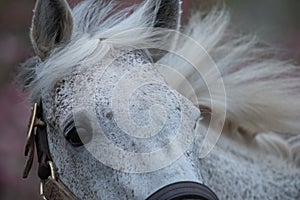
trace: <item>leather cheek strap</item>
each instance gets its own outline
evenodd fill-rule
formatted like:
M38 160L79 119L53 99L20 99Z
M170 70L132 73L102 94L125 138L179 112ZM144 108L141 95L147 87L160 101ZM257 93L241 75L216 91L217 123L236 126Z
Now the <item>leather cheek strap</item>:
M35 140L38 157L39 166L38 169L38 175L41 180L40 187L40 195L43 200L75 200L77 199L73 193L56 177L56 169L52 161L52 159L50 155L47 136L46 126L41 126L43 127L37 127Z
M38 167L38 175L41 180L40 185L40 195L41 199L46 200L75 200L77 199L75 195L60 181L56 175L56 169L52 160L51 155L49 149L47 134L47 129L46 125L43 120L42 100L38 105L37 103L33 105L32 114L29 123L26 142L25 149L25 155L27 158L24 169L23 174L23 178L27 178L28 175L31 169L34 156L34 149L35 145L37 153L39 166Z
M36 130L35 141L36 146L39 165L38 168L38 175L41 180L40 187L40 195L43 200L75 200L77 199L75 195L60 181L56 175L56 169L52 160L49 149L47 134L47 126L37 126ZM39 105L37 112L37 116L43 121L42 105Z
M36 148L38 159L39 166L38 167L38 175L40 179L44 180L51 176L51 169L48 163L48 162L52 162L52 159L50 155L48 142L47 135L47 127L45 126L38 126L36 130L35 140Z
M46 200L77 200L76 196L58 179L52 174L53 173L55 173L54 170L54 166L52 162L49 162L49 166L51 166L51 170L53 171L50 176L46 179L45 180L41 180L40 187L40 193L41 199Z

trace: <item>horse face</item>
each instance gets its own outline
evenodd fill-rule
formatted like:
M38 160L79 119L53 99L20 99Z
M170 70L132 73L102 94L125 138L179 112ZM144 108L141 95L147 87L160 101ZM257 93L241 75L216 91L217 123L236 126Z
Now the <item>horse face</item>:
M47 68L62 62L64 66L74 64L68 67L70 73L54 81L53 88L41 93L40 97L44 107L44 115L47 125L50 152L57 169L59 177L66 186L80 199L144 199L160 188L171 183L182 181L190 181L201 182L201 177L198 172L197 165L197 157L193 152L193 143L200 114L198 109L174 90L170 89L152 62L153 59L159 59L159 53L153 58L148 51L143 50L120 48L110 48L106 43L106 37L96 39L78 34L74 28L72 14L66 2L61 0L54 3L38 1L36 7L32 30L32 39L35 50L41 61L36 71L38 76L49 73ZM153 27L178 28L179 1L149 1L145 4L152 5L155 14ZM76 64L72 58L76 60L84 50L96 46L90 55ZM50 24L53 14L58 20ZM52 34L48 34L46 30L51 30Z
M197 120L200 116L199 111L186 99L168 87L161 76L154 67L141 52L131 52L116 60L109 67L102 70L100 66L90 67L88 71L80 71L59 83L55 91L57 91L51 101L46 97L50 107L55 109L47 109L45 113L46 119L55 126L49 126L49 133L50 150L62 181L80 198L94 199L103 198L135 198L140 199L145 198L158 189L170 183L182 181L194 181L199 182L201 178L197 171L197 158L192 149L192 140L195 136ZM135 62L130 64L123 59L132 60L133 57ZM185 138L191 139L188 142Z
M270 57L273 53L263 47L254 39L231 34L228 14L225 10L213 11L200 21L199 15L195 15L185 30L193 41L176 38L176 55L180 55L191 63L185 64L170 54L160 59L163 55L163 51L145 50L144 44L165 45L172 34L164 34L156 35L153 27L177 29L179 20L178 14L180 2L176 0L148 0L138 8L123 9L116 14L112 4L105 6L102 1L88 0L71 10L65 0L38 0L30 36L37 56L26 63L29 68L23 69L20 77L32 91L32 101L42 100L44 113L43 117L46 123L51 156L57 168L59 178L79 199L144 199L165 185L181 181L201 182L200 170L206 183L216 191L221 198L256 199L272 198L283 199L289 194L299 197L298 182L299 169L290 167L290 163L267 156L266 152L284 155L299 162L299 143L297 139L290 138L290 148L282 136L271 134L263 134L261 139L257 134L262 131L287 132L299 132L299 100L299 80L297 67ZM195 134L200 113L192 104L169 87L152 62L158 60L163 61L166 57L166 63L180 69L196 91L199 107L208 110L208 115L199 132L203 133L207 132L205 139ZM218 134L225 130L231 138L236 139L245 146L223 138L210 156L205 157L198 165L196 144L206 144L206 138L213 145L219 138L209 134L211 129ZM211 67L207 54L200 54L195 41L209 50L218 67ZM194 70L187 69L189 64L199 70L205 84L195 76ZM190 99L190 91L183 86L175 88ZM168 78L177 86L182 84L169 73ZM208 148L204 148L204 153L200 148L200 157L205 156ZM223 129L225 114L228 121L227 126ZM263 193L250 192L255 188ZM225 93L224 83L228 86ZM226 180L226 185L219 180Z

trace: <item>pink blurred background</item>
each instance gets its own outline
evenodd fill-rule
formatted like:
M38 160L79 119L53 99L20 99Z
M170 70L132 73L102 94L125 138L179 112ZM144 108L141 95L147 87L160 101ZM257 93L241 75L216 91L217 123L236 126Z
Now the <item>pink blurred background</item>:
M29 179L21 179L21 173L25 159L23 151L29 113L28 103L24 94L11 83L17 70L18 64L33 55L29 40L28 34L35 0L19 1L21 0L0 0L0 199L4 200L19 199L38 199L38 180L34 169L30 174ZM226 0L227 5L232 12L232 18L235 25L243 32L253 32L267 42L286 51L292 59L300 61L300 1L290 0ZM184 12L186 20L190 10L194 10L198 6L203 7L214 2L211 0L184 0ZM81 0L69 0L72 6ZM131 2L137 2L142 0L131 0Z

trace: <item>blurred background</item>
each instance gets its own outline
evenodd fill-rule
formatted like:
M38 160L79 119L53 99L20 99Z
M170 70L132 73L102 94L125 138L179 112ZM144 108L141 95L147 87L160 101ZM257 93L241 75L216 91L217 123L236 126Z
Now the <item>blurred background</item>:
M29 105L26 99L26 94L22 94L19 88L12 84L15 75L19 64L28 58L33 55L28 34L35 0L0 0L0 199L4 200L21 199L38 199L38 180L35 170L30 174L29 179L21 179L23 165L25 161L23 151L29 114ZM300 59L300 1L294 0L225 0L227 6L231 11L233 25L241 32L255 34L265 42L288 53L289 57L299 63ZM207 7L221 1L213 0L183 0L185 20L188 18L190 11L200 7L201 8ZM80 0L68 0L72 7ZM141 0L131 0L131 2L137 2Z

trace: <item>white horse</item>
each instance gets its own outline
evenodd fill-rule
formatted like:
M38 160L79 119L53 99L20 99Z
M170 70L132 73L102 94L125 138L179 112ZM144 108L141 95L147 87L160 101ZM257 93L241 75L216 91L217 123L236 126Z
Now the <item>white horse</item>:
M262 45L253 37L234 34L229 28L229 13L222 8L216 8L206 14L197 13L192 16L189 24L180 28L181 0L146 0L142 4L119 10L117 3L109 3L99 0L88 0L84 1L71 10L65 0L37 0L31 30L31 40L37 56L27 61L22 67L19 77L24 87L31 92L31 102L40 102L44 112L39 116L45 121L51 158L57 171L57 177L71 193L79 199L146 199L161 188L179 183L194 183L198 192L207 189L210 196L203 199L214 199L212 191L221 199L300 199L300 122L300 79L299 68L290 62L277 60L271 49ZM213 151L211 148L217 143L219 131L224 131ZM155 199L173 199L160 196ZM185 196L192 199L197 197Z

